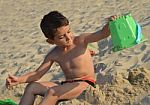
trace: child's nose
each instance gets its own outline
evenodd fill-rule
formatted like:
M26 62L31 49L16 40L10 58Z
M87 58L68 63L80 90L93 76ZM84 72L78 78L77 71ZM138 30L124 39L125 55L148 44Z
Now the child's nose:
M66 35L66 40L69 40L70 38L70 37L67 33Z

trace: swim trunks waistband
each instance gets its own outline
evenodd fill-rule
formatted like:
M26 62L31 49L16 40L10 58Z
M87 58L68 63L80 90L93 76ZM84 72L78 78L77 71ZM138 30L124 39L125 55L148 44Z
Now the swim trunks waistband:
M78 80L64 81L61 82L62 86L64 83L68 83L79 82L86 82L93 87L96 88L96 86L95 81L91 79L87 80L82 79L78 79Z

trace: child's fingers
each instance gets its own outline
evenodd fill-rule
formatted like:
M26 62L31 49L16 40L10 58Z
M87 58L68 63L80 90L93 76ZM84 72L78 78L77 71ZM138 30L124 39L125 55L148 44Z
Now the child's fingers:
M12 82L8 79L7 81L6 79L6 85L7 89L11 89L9 88L17 84L17 82Z
M6 84L8 85L12 82L11 81L8 77L6 80Z
M17 77L12 75L9 75L9 78L13 81L17 81Z
M8 73L9 78L14 79L15 77L9 74Z
M6 80L6 87L9 88L11 83L11 81L8 77Z
M111 21L115 20L119 17L117 15L113 15L109 17L108 20Z
M116 20L117 19L117 15L113 15L115 16L111 16L111 20Z

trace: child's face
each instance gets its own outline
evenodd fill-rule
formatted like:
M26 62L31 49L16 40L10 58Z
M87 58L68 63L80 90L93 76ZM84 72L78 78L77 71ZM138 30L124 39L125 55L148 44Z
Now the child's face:
M65 26L63 26L59 28L57 28L57 32L55 33L54 40L52 40L54 44L58 45L59 46L68 46L73 44L73 34L71 33L69 25Z

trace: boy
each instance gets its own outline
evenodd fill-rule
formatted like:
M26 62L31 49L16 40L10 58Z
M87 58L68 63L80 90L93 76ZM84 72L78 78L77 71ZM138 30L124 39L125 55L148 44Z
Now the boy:
M10 76L6 79L6 83L7 87L9 86L13 86L22 83L29 83L26 88L19 104L20 105L33 105L34 103L35 97L36 95L40 95L44 97L40 105L55 105L58 101L62 100L66 100L78 97L88 86L92 86L95 87L94 70L92 59L89 51L87 48L88 43L96 42L109 36L110 34L108 27L108 24L105 25L102 30L92 33L88 33L82 34L79 36L74 36L70 29L69 24L69 20L68 22L67 18L57 11L52 11L43 17L43 18L40 25L42 30L42 31L47 39L46 41L50 44L56 44L56 46L52 51L48 53L43 62L39 67L39 68L32 72L26 74L19 77L8 75ZM58 82L35 82L38 80L48 71L54 62L57 62L60 66L65 75L66 81ZM111 19L115 19L115 16L112 16Z

